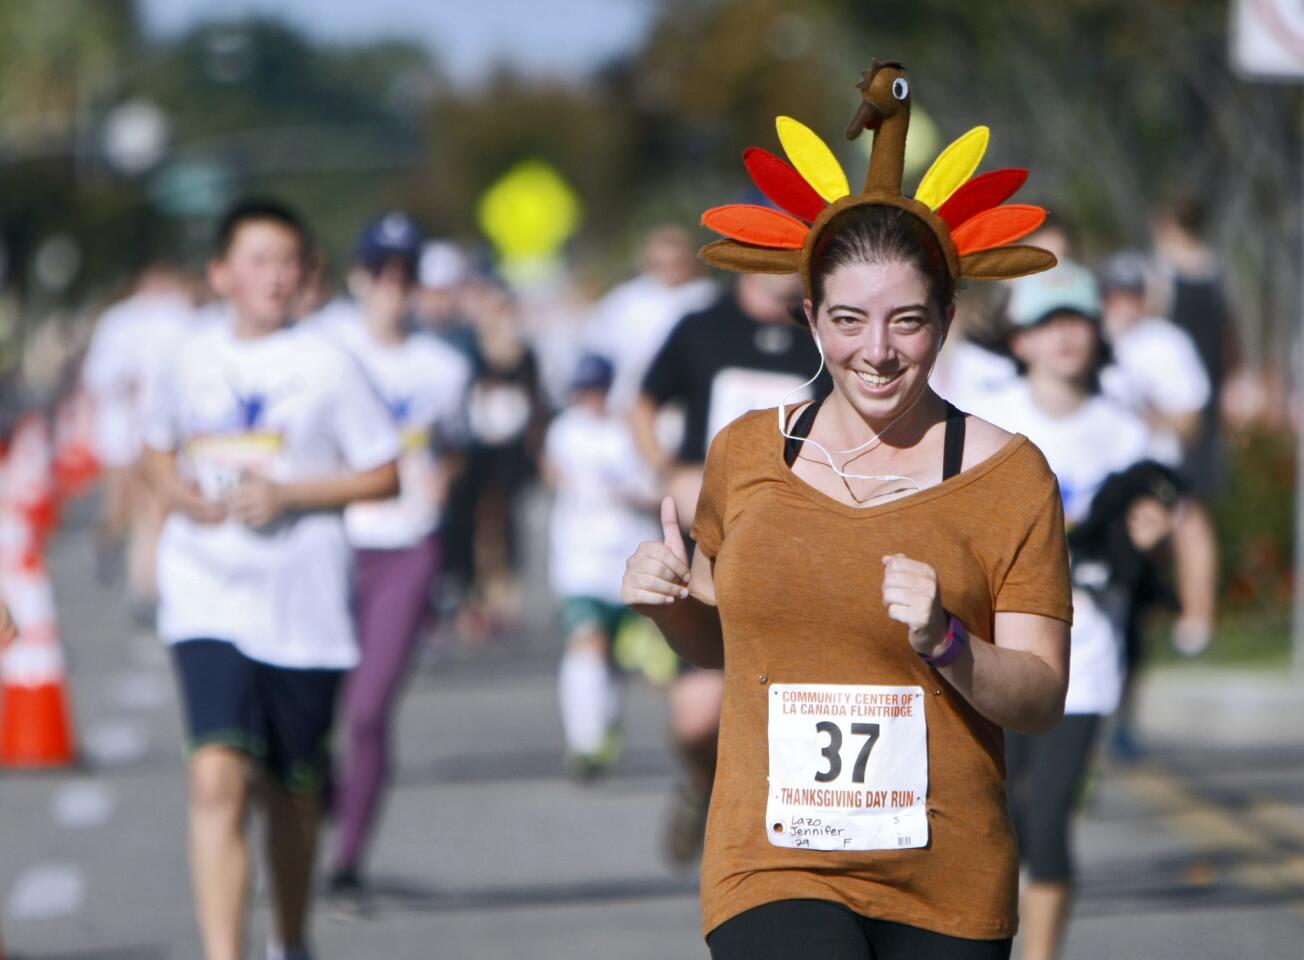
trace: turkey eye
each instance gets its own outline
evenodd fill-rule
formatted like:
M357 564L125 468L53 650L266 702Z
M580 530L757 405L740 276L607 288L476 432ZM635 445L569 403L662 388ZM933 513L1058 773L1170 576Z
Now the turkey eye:
M903 78L897 78L892 85L892 93L895 98L903 101L909 96L909 85L907 80Z

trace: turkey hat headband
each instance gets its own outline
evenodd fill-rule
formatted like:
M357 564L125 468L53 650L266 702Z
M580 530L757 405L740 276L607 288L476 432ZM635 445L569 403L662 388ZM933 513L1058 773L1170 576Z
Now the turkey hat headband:
M702 224L726 238L704 246L699 255L714 266L739 272L801 274L808 296L811 292L810 262L818 237L831 220L852 207L875 204L902 208L922 220L938 238L952 277L991 280L1015 278L1053 268L1057 259L1047 250L1016 243L1043 224L1047 211L1034 205L1006 203L1028 178L1026 169L1002 169L974 176L988 146L989 128L975 126L944 149L925 173L913 198L902 196L905 147L911 109L911 91L905 68L895 61L875 61L857 85L863 98L845 134L853 140L866 128L875 132L864 189L853 195L844 171L825 142L805 125L784 115L776 119L777 132L787 160L756 146L743 151L744 163L755 185L778 209L752 204L731 204L710 209L702 215Z

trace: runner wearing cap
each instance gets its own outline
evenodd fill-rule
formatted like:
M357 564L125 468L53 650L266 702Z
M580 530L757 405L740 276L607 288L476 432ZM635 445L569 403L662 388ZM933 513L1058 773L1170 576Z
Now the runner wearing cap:
M689 568L672 499L663 502L663 540L643 543L626 564L624 598L654 619L683 657L725 670L725 697L701 884L705 930L712 957L757 959L803 956L922 960L1008 957L1016 925L1017 851L1003 793L1003 727L1040 734L1059 721L1065 694L1070 597L1061 502L1054 476L1032 443L949 407L927 384L950 321L957 278L1003 279L1049 268L1055 257L1016 242L1045 216L1039 208L1001 204L1024 180L1020 170L969 180L986 147L988 130L978 127L946 149L910 199L900 193L912 87L903 67L876 62L860 83L863 100L848 132L876 131L866 186L855 194L824 142L797 121L780 117L778 131L792 165L758 148L744 154L754 181L792 216L759 206L729 205L706 212L703 222L726 237L703 249L708 262L746 272L800 272L805 282L805 313L834 387L826 400L747 413L716 435L708 454L692 535L699 545Z
M252 201L233 206L219 225L209 280L230 308L229 320L209 325L183 340L154 395L145 435L149 476L170 510L159 548L159 634L172 647L189 733L189 815L191 872L204 956L210 960L242 958L249 869L244 817L251 797L247 767L255 764L269 818L267 833L275 934L268 956L296 960L307 957L307 919L322 786L328 770L327 748L338 684L358 658L349 606L349 553L340 511L352 502L392 497L397 489L398 436L384 405L355 361L329 340L290 324L297 301L306 250L306 232L293 212L274 202Z
M1007 312L1012 329L1009 345L1021 368L1021 380L989 399L984 414L1007 429L1026 435L1039 446L1058 479L1070 528L1086 519L1107 478L1147 458L1151 434L1140 417L1100 393L1100 373L1109 358L1101 326L1102 303L1096 278L1081 265L1062 260L1054 270L1014 281ZM1006 747L1011 809L1028 877L1021 904L1021 950L1025 960L1049 960L1057 955L1067 924L1074 871L1069 843L1071 818L1104 722L1118 708L1124 683L1123 640L1110 596L1103 604L1091 592L1095 567L1075 566L1074 616L1068 690L1063 721L1040 738L1007 730Z
M403 439L399 495L393 499L351 505L345 512L346 533L355 551L353 600L361 658L344 685L343 703L348 749L334 798L338 833L329 889L343 908L361 911L368 906L360 871L381 803L388 770L389 730L402 682L428 617L441 566L440 524L450 485L460 465L460 448L465 431L462 419L471 367L458 352L427 333L410 330L409 317L423 235L413 220L404 213L391 212L367 226L359 239L350 286L357 300L353 319L338 323L333 335L355 356L379 393Z
M570 402L549 427L544 441L543 474L556 493L549 525L549 571L553 590L559 601L566 646L559 671L559 696L570 771L583 782L606 770L619 751L620 684L612 663L612 642L626 610L620 596L620 573L624 559L640 541L657 533L651 509L655 502L655 478L639 458L626 422L606 408L614 373L613 364L598 354L586 354L580 357L571 380Z

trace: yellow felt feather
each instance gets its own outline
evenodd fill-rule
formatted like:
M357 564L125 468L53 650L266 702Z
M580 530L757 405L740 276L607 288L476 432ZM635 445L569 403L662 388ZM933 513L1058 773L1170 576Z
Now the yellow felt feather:
M845 174L831 150L819 136L802 123L790 117L781 116L776 119L777 132L786 154L795 168L819 195L831 203L848 195L851 190Z
M939 154L921 180L915 198L931 209L938 210L953 193L971 177L981 162L988 145L990 132L987 126L977 126L954 141Z

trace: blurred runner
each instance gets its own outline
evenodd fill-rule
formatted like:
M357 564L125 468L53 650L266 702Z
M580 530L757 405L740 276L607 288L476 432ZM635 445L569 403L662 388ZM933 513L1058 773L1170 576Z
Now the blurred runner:
M1064 259L1053 270L1014 281L1007 313L1013 328L1009 345L1024 375L1015 385L992 397L979 414L1009 431L1024 434L1040 449L1058 479L1069 529L1084 520L1107 477L1145 458L1151 442L1142 419L1099 393L1099 375L1108 357L1101 327L1102 303L1096 279L1084 267ZM1123 686L1122 636L1089 605L1080 610L1076 591L1064 720L1042 737L1006 731L1007 784L1022 861L1029 873L1019 909L1023 960L1051 960L1059 954L1070 911L1073 873L1069 847L1070 818L1088 771L1102 725L1118 706Z
M204 956L210 960L241 958L249 875L245 814L251 797L250 762L259 774L255 782L268 814L267 835L275 935L268 957L301 960L307 956L307 925L320 805L336 692L344 672L359 661L349 608L348 549L340 512L353 501L389 498L399 489L395 464L401 445L384 405L352 357L319 335L292 326L307 252L306 232L294 213L274 202L242 202L221 220L209 278L230 309L230 322L210 325L185 339L167 368L153 401L145 436L149 476L170 511L159 548L159 634L172 646L187 720L189 743L189 815L191 872Z
M96 449L104 474L103 509L96 535L102 566L110 553L125 542L128 593L134 607L148 609L156 602L155 553L163 521L162 505L144 481L140 462L145 413L149 403L148 393L178 342L194 324L194 309L185 277L175 265L158 260L141 271L130 296L107 309L98 321L83 365L83 379L95 406Z
M418 285L414 297L413 313L418 324L460 352L470 361L475 357L475 333L464 313L462 302L462 292L471 271L466 255L452 242L441 240L432 240L423 245L418 267Z
M692 237L683 227L670 225L653 228L647 235L642 248L640 274L610 291L599 303L594 314L594 328L589 338L593 350L612 359L616 372L609 403L613 411L626 415L637 399L646 371L674 327L687 314L707 308L717 296L716 283L703 275Z
M1155 260L1168 297L1164 312L1176 326L1190 334L1206 370L1211 392L1202 412L1202 422L1198 437L1185 459L1183 471L1196 496L1210 502L1222 491L1226 459L1219 405L1225 388L1238 376L1243 364L1243 351L1235 321L1223 290L1222 263L1204 239L1208 217L1207 200L1189 193L1160 208L1151 222L1155 245Z
M1113 354L1113 363L1101 372L1102 392L1140 414L1151 429L1151 457L1174 468L1182 465L1187 451L1198 444L1202 426L1202 412L1210 400L1210 382L1191 336L1151 308L1148 260L1139 251L1123 250L1108 258L1102 272L1104 329Z
M362 658L345 681L343 704L348 740L347 763L336 787L335 804L339 833L329 888L344 908L360 911L368 907L360 872L388 778L390 725L402 684L428 616L441 565L440 523L452 477L460 470L464 403L471 369L460 354L428 333L413 332L408 325L422 234L408 215L391 212L367 227L360 239L350 285L358 299L352 320L340 320L334 328L340 342L361 362L403 436L399 496L390 500L352 504L345 512L346 533L355 553L353 600Z
M1144 418L1151 429L1151 458L1171 467L1185 469L1192 452L1201 448L1206 411L1211 401L1210 382L1192 337L1174 323L1151 312L1150 279L1147 259L1139 251L1122 251L1110 259L1103 270L1105 326L1116 362L1101 373L1104 392L1128 406ZM1174 531L1175 561L1182 614L1173 632L1173 645L1186 656L1196 655L1207 648L1213 637L1218 568L1218 548L1211 521L1203 505L1189 498ZM1142 653L1143 617L1151 602L1142 592L1135 595L1136 607L1129 616L1128 641L1129 664L1136 666ZM1126 722L1116 728L1116 744L1126 755L1137 752Z
M551 584L559 600L566 646L559 673L559 692L568 766L577 779L588 780L606 770L619 753L620 683L612 662L612 645L618 627L627 610L619 595L625 559L642 540L656 536L659 529L650 511L657 498L656 479L642 463L624 418L613 416L606 404L615 369L609 361L595 353L581 356L571 381L571 402L549 427L544 446L543 472L557 493L549 524Z
M521 614L519 515L521 495L535 477L546 412L541 393L536 359L524 337L518 303L508 291L488 277L469 282L464 296L476 333L472 380L467 403L468 438L465 467L454 490L450 514L456 543L465 553L452 559L466 592L458 617L459 634L472 642L482 641L517 626Z
M789 394L792 403L811 398L799 390L819 366L819 355L809 335L794 322L802 297L801 280L795 275L746 274L708 309L688 315L676 325L648 370L632 415L635 440L644 457L658 472L675 502L684 531L691 529L710 440L725 426L750 410L772 406ZM724 678L719 671L694 669L685 663L670 690L671 732L683 764L683 775L666 828L664 848L670 862L683 865L700 855L716 762L716 747ZM674 452L663 447L656 428L657 412L671 404L681 405L685 413L682 437ZM826 374L818 382L821 397L830 389Z

